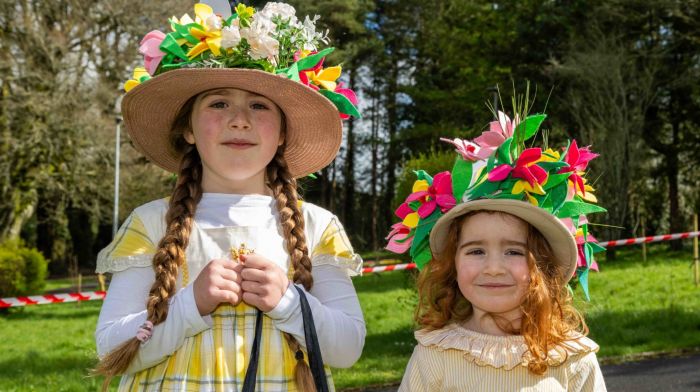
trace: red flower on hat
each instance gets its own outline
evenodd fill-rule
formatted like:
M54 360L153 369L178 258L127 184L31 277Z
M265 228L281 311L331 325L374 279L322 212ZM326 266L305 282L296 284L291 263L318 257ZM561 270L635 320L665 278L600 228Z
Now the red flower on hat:
M528 182L531 187L538 188L547 181L548 175L546 171L536 164L542 158L542 151L538 148L529 148L522 152L515 163L515 167L505 164L495 167L488 175L488 181L503 181L512 173L512 178L519 178Z
M594 153L589 150L590 146L582 148L578 148L576 141L574 139L568 150L564 160L570 166L562 168L558 172L559 174L563 173L572 172L569 179L574 185L574 189L580 192L585 196L585 180L581 177L587 166L588 162L597 157L599 154Z
M420 218L426 218L432 214L435 208L439 206L442 212L446 212L457 204L453 195L452 188L452 181L450 172L445 171L438 174L433 178L432 185L428 185L426 181L422 181L426 184L417 188L414 184L414 193L410 194L406 200L407 204L414 201L419 201L421 204L417 212Z

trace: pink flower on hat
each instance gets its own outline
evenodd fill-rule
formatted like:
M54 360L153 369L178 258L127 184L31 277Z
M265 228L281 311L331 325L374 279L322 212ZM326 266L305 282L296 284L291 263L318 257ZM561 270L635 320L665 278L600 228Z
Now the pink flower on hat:
M386 249L399 254L403 253L410 249L412 244L412 238L409 239L407 238L410 234L411 229L403 224L401 221L392 225L392 230L385 239L389 241L386 247Z
M428 185L427 181L422 180L416 181L417 187L414 183L414 192L407 197L406 202L420 201L421 204L417 212L420 218L426 218L432 214L436 207L440 207L441 211L446 212L457 204L453 195L452 188L452 181L450 172L445 171L437 174L433 179L432 185Z
M577 267L588 267L589 263L586 258L584 248L586 242L599 242L596 238L589 234L587 239L583 234L581 229L579 230L576 236L576 240L578 253L577 258ZM600 271L599 270L597 263L593 260L590 264L590 268L596 271Z
M492 152L489 150L483 149L478 145L463 139L455 138L454 139L440 138L441 141L447 142L455 146L457 152L461 155L464 160L475 161L488 158Z
M140 43L139 52L144 55L144 66L150 75L154 75L162 59L166 55L159 48L166 35L162 32L158 30L153 30L145 35Z
M496 150L504 141L512 136L515 129L519 124L521 122L517 113L512 121L505 113L498 111L498 121L492 121L489 125L489 130L484 132L473 141L479 145L486 155L486 157L490 156L492 152Z

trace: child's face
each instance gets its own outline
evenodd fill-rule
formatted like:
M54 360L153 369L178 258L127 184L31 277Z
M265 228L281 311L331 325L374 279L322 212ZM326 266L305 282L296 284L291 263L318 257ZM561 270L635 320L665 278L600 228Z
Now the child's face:
M485 313L498 314L510 320L518 319L521 315L520 306L529 287L529 269L527 261L527 226L525 222L511 215L482 213L469 216L462 224L455 257L458 285L465 298L472 304L475 316L479 317Z
M185 133L185 139L190 143L196 144L203 166L202 188L205 192L228 193L264 193L265 168L273 158L277 149L283 142L281 134L282 115L280 109L270 100L265 97L239 89L226 88L206 92L199 95L194 104L191 119L192 133Z

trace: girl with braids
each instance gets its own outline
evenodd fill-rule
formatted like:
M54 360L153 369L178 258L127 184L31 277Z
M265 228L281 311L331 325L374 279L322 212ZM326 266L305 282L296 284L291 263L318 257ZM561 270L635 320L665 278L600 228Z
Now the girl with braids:
M173 33L150 32L141 43L147 69L137 69L122 102L124 120L134 146L155 164L178 175L172 196L137 207L98 258L98 272L114 274L95 330L99 363L94 372L106 376L105 389L112 377L121 374L120 391L240 391L252 358L257 355L252 347L259 338L255 391L314 391L316 384L311 375L298 287L303 290L313 316L322 359L332 367L349 367L360 357L365 337L364 319L350 277L360 272L361 259L354 253L342 226L332 213L299 199L296 179L320 170L335 158L343 135L340 116L357 115L355 95L335 82L340 73L340 67L323 68L323 59L330 49L316 52L316 45L327 38L316 32L311 18L301 24L291 6L271 2L260 12L239 4L235 9L217 9L202 3L195 5L196 18L172 19ZM256 338L256 322L261 311L262 331ZM329 387L334 390L329 369L325 368Z
M517 116L513 122L500 111L498 117L483 134L472 142L460 139L446 140L456 146L459 153L452 171L439 173L433 177L420 170L412 193L395 213L404 220L394 225L388 248L399 253L409 250L421 270L418 281L419 300L414 319L421 328L414 333L418 343L408 364L399 391L606 391L596 354L597 344L585 336L588 330L582 317L573 306L567 282L575 276L587 297L587 275L590 268L596 268L592 253L601 249L589 234L585 213L606 211L592 203L596 201L583 176L588 162L597 156L586 148L578 149L575 140L564 150L524 146L526 140L534 136L545 115Z

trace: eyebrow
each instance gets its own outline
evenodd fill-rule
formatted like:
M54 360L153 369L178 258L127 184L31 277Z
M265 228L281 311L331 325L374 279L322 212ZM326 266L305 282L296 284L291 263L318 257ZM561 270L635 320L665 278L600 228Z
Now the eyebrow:
M503 243L501 244L509 245L513 245L520 246L526 248L527 248L527 244L523 242L517 241L506 240L501 242ZM485 241L478 240L476 241L469 241L462 244L458 247L458 250L468 246L477 245L481 245Z

